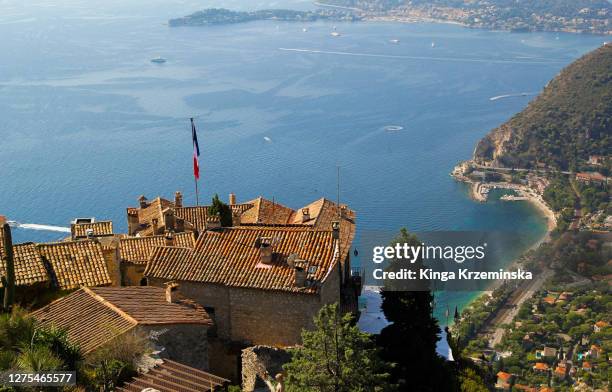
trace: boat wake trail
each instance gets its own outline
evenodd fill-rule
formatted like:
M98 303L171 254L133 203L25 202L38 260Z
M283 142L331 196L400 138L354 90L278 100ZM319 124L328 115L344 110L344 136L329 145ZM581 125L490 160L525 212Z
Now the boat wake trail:
M277 49L281 51L317 54L336 55L345 56L383 58L392 59L415 60L433 61L456 62L483 63L513 64L540 65L561 64L564 62L555 60L547 61L542 61L538 60L534 61L530 61L518 59L492 59L472 58L450 57L415 56L401 55L376 54L370 53L334 51L300 48L281 48L283 47Z
M9 222L10 226L13 227L30 230L47 231L67 233L71 232L70 228L66 227L57 226L49 225L36 224L26 223L22 223L11 221L13 222Z
M535 95L535 93L531 93L525 92L524 93L512 94L508 94L496 96L489 98L490 101L494 101L507 98L515 97L528 96Z

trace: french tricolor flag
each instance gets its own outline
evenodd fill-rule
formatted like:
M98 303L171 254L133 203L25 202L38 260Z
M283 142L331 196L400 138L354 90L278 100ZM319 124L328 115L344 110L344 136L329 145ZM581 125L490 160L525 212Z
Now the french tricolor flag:
M194 176L196 180L199 180L199 158L200 154L198 142L197 138L197 134L195 124L193 118L191 118L192 137L193 149L193 166Z

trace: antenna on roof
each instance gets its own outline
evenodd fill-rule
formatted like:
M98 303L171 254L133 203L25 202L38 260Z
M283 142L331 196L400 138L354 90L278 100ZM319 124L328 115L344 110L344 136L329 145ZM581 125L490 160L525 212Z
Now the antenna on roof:
M337 168L337 204L338 220L340 221L341 216L340 213L340 166L338 163Z

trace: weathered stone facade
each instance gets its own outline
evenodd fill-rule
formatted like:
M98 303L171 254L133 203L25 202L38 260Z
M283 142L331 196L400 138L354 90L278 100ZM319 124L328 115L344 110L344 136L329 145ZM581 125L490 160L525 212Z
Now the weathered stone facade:
M155 344L163 348L160 354L161 358L167 358L201 370L209 370L209 359L207 333L208 328L202 325L174 324L175 325L152 326L143 326L139 328L148 335Z
M219 338L251 345L267 345L281 347L301 344L301 332L303 328L312 328L313 319L323 305L340 302L340 267L338 263L317 294L302 294L290 292L231 287L221 285L198 282L179 281L181 293L203 305L215 323L216 334ZM148 278L148 285L163 287L166 281L156 278Z
M245 392L253 392L257 388L269 387L270 390L271 381L278 374L283 372L283 365L290 361L291 357L288 351L274 347L264 346L253 346L242 351L242 390Z

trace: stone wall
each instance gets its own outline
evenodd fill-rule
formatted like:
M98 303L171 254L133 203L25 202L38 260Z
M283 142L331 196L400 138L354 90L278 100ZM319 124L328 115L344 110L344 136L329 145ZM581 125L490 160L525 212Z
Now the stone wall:
M121 281L123 286L139 286L145 270L145 265L141 264L137 264L130 262L122 261L120 266L121 270Z
M173 325L150 326L144 326L140 327L142 331L148 334L156 344L164 348L160 355L162 358L166 357L170 359L201 370L209 371L209 362L207 332L207 327L200 324L171 324Z
M242 388L243 392L253 392L256 388L267 387L272 379L278 374L283 372L283 365L291 360L291 356L287 350L266 346L254 346L246 348L242 352Z
M323 285L319 295L294 293L278 291L241 288L234 288L213 284L179 281L179 289L182 295L193 299L205 307L215 322L216 331L218 338L241 342L251 345L292 346L301 342L301 329L313 327L313 318L323 305L340 301L340 266L337 265ZM165 280L150 278L148 284L164 288Z

